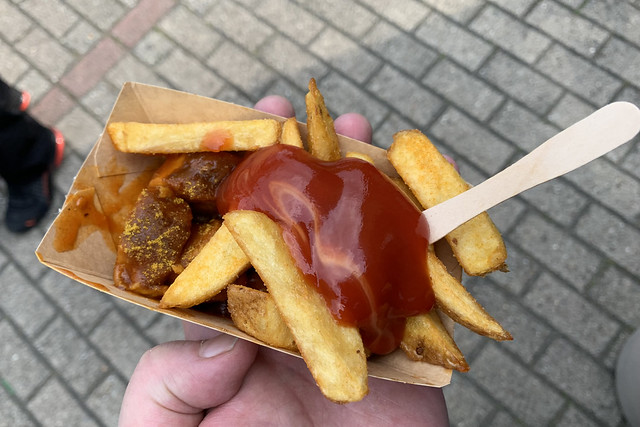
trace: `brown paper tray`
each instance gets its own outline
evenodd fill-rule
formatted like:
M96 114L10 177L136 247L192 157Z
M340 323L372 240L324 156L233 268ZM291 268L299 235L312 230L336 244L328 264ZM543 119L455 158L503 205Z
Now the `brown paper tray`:
M218 330L261 345L266 345L236 328L230 320L192 309L161 309L157 301L115 288L112 275L115 258L113 242L107 234L87 228L80 230L80 238L77 247L71 251L59 252L55 249L57 228L63 223L65 212L64 206L44 237L36 251L39 260L49 267L85 285L148 309ZM107 122L130 121L157 123L184 123L202 121L251 119L268 117L282 119L259 111L221 101L173 90L130 82L124 84ZM158 160L147 156L127 154L116 151L107 133L103 131L81 168L68 193L65 207L74 193L87 188L96 190L95 205L99 209L109 180L130 181L158 166ZM401 382L439 387L449 384L452 371L437 366L408 360L402 351L398 350L391 354L370 359L368 363L369 376ZM348 138L340 136L341 151L357 151L370 155L379 169L391 176L398 176L386 158L385 150ZM300 124L301 133L306 139L306 125ZM276 350L299 356L300 355L276 348ZM453 328L452 322L447 322L449 327ZM450 265L456 270L455 263Z

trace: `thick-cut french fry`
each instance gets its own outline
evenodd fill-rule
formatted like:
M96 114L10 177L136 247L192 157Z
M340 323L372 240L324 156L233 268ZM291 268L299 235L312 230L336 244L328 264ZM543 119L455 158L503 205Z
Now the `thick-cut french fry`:
M118 122L110 123L107 127L107 131L115 146L120 151L133 153L156 154L183 153L205 151L232 151L253 150L278 143L281 127L278 121L270 119L258 120L205 122L184 124L162 124L127 122Z
M311 78L309 85L309 91L305 96L307 116L308 141L308 148L310 153L316 158L327 161L335 161L341 158L340 149L337 135L334 127L334 123L325 105L324 99L317 87L315 79Z
M468 371L469 367L462 353L451 336L445 328L436 310L433 309L426 313L407 318L405 329L400 346L407 356L412 360L425 362L464 372Z
M388 158L403 179L417 197L424 209L434 206L467 190L469 186L460 176L453 166L447 161L426 136L416 130L400 131L394 135L394 141L388 152ZM457 259L468 275L484 275L495 270L506 270L506 248L499 232L485 211L449 233L446 238L452 248Z
M357 328L338 324L331 314L322 296L310 285L305 281L304 277L297 267L282 236L281 228L264 214L251 211L232 211L224 216L225 223L241 247L264 282L284 320L291 331L301 354L320 389L326 397L335 402L349 402L361 400L368 393L366 355L360 334Z
M249 268L249 260L238 245L223 222L221 226L209 241L169 287L162 298L160 304L162 308L179 307L187 308L204 302L215 296L238 277L241 273Z
M352 151L345 153L345 157L350 158L357 158L366 161L371 164L375 164L373 160L370 156L366 154L353 151Z
M456 322L479 334L499 341L512 339L511 334L507 331L491 316L485 310L465 288L459 281L449 274L446 268L438 258L433 251L429 251L427 257L427 265L432 287L438 308Z
M300 148L304 148L301 135L299 130L297 121L294 116L285 121L282 125L282 131L280 143L295 146Z
M232 284L227 287L227 299L228 309L235 325L244 332L272 346L287 349L293 351L297 350L294 338L279 312L272 297L269 293L239 285Z

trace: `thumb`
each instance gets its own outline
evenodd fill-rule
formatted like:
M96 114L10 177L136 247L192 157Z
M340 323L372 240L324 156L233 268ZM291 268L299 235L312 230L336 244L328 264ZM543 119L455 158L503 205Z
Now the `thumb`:
M237 393L256 355L257 347L253 344L222 333L211 339L203 341L178 341L162 344L147 351L141 358L131 378L122 403L119 426L164 425L196 426L202 420L205 410L225 403Z

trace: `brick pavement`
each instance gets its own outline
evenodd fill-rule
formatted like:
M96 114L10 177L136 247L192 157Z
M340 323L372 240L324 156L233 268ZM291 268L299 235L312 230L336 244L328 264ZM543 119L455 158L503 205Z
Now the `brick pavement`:
M32 113L46 123L62 129L70 147L56 179L56 207L101 130L122 83L130 80L170 87L249 105L267 93L289 96L303 119L303 96L309 76L315 76L334 114L355 110L369 116L375 129L375 143L385 148L396 129L421 127L447 153L456 158L465 177L474 184L505 167L551 135L610 101L628 100L640 105L640 2L595 0L369 0L320 2L300 0L184 0L0 0L0 76L33 95ZM586 167L496 207L491 212L508 245L511 273L464 281L476 297L515 335L513 343L496 343L458 328L457 338L473 369L467 374L455 376L445 391L453 426L498 425L625 426L614 392L613 369L621 346L640 321L640 143L638 139ZM139 356L154 344L182 337L178 321L112 299L73 282L37 264L32 253L48 224L18 238L0 227L0 425L115 425L123 390ZM0 191L0 212L6 207L6 191Z

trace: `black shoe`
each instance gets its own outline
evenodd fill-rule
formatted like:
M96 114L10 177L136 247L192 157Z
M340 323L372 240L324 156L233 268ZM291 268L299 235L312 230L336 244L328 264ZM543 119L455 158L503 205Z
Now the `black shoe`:
M62 160L65 143L63 136L57 129L52 129L52 135L55 145L55 149L53 157L49 167L45 172L38 177L30 181L23 183L8 183L9 197L8 205L6 215L6 225L9 230L16 233L25 232L34 227L46 214L52 202L52 192L53 186L52 177L52 173L60 164Z

